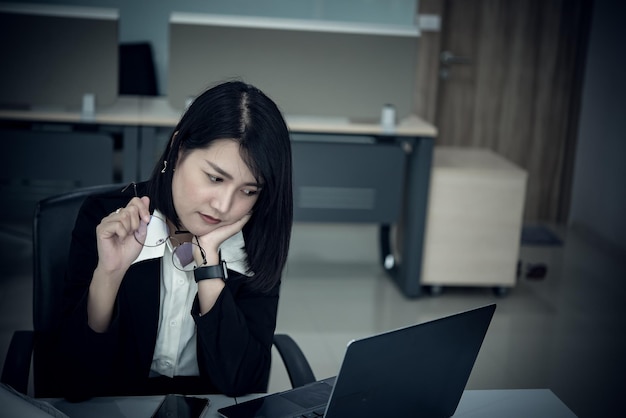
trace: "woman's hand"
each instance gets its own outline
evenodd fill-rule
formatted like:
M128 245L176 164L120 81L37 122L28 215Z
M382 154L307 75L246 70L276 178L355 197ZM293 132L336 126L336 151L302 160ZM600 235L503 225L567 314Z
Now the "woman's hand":
M98 254L99 259L97 269L106 274L110 274L121 278L141 251L142 245L139 241L145 239L147 223L150 221L149 202L149 197L134 197L126 207L119 209L102 219L96 230Z
M218 250L222 243L242 230L245 224L249 221L251 214L247 214L234 223L222 226L205 235L196 237L198 245L205 251L205 260L202 259L199 249L194 249L194 259L199 266L205 261L207 265L216 265L220 262L219 257ZM225 285L224 281L220 280L203 280L198 283L198 295L200 316L211 310Z
M202 236L197 237L198 243L205 252L206 262L209 265L215 265L219 263L218 250L222 243L242 230L244 226L249 220L251 218L251 214L246 214L246 215L234 223L222 226ZM200 254L194 253L194 257L197 263L202 264L202 258Z
M130 201L126 207L118 209L104 218L96 229L96 235L98 254L98 264L95 270L90 284L87 307L88 321L89 326L96 332L105 332L109 326L118 289L127 270L140 253L143 245L139 242L146 238L147 224L150 220L149 197L134 198Z

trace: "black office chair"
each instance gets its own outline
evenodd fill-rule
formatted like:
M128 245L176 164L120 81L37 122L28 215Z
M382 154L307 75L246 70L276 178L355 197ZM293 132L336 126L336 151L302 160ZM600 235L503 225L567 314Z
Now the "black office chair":
M63 289L63 281L71 239L71 233L80 207L87 196L123 188L123 185L114 184L88 187L45 199L39 202L35 210L33 225L33 249L34 263L33 286L33 331L15 331L5 359L1 382L9 385L21 393L27 394L32 355L34 393L35 397L60 397L57 381L60 371L55 369L56 359L48 348L53 344L54 331L61 318L61 305ZM297 387L315 381L315 377L303 353L292 338L284 334L275 334L274 344L285 365L292 387Z

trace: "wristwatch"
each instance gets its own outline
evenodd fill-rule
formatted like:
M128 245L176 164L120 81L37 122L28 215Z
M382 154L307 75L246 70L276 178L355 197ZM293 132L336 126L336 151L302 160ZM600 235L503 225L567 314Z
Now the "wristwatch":
M227 265L223 259L219 264L210 266L204 266L194 269L194 278L197 283L202 280L211 279L221 279L224 281L228 280Z

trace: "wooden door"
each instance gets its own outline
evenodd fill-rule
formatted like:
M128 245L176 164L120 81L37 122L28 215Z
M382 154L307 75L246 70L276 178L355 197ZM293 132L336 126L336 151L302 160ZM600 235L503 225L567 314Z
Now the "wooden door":
M416 95L415 100L416 112L434 123L440 132L435 144L490 148L528 171L527 195L524 214L525 220L557 222L566 220L576 139L578 108L591 5L588 0L419 0L420 14L439 14L442 18L441 32L425 32L420 39Z

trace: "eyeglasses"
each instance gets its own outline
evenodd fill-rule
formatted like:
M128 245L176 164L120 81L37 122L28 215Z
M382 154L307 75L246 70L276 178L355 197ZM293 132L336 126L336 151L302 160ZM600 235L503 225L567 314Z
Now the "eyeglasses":
M148 230L144 239L140 238L138 230L134 234L135 240L145 247L157 247L163 244L169 240L173 246L172 257L173 266L182 271L192 271L201 266L207 264L205 251L199 244L191 242L181 242L174 237L169 236L167 232L169 229L165 220L160 217L152 214L149 224L157 223ZM203 261L200 266L195 265L194 252L199 250ZM135 197L138 197L136 183L132 183L123 190L125 190L132 185L134 190ZM185 233L188 231L177 231L177 233Z
M135 240L145 247L157 247L164 244L169 240L173 247L172 256L173 265L179 270L184 271L192 271L201 266L206 264L206 255L204 250L197 243L191 242L182 242L167 233L168 229L167 224L165 220L155 215L151 215L151 219L149 224L154 226L148 229L145 238L139 236L139 231L134 232ZM194 251L200 251L201 256L203 261L201 265L196 265L194 257Z

